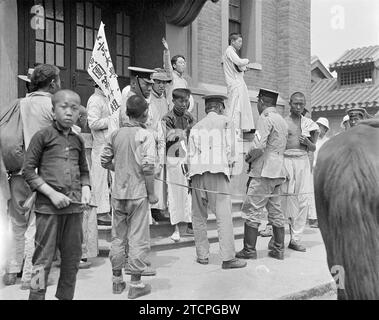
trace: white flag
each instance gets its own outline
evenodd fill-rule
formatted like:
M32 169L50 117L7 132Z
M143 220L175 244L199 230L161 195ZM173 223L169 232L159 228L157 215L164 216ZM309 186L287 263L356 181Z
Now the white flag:
M110 123L108 126L108 134L119 128L118 127L119 123L118 118L119 109L121 105L122 97L117 78L117 75L114 69L104 31L104 23L101 22L96 40L94 46L91 58L89 62L88 71L89 74L95 82L101 89L110 102L108 106L112 115Z

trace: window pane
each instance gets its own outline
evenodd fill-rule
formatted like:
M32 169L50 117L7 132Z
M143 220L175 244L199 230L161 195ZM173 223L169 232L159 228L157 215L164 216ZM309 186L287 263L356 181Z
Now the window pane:
M64 46L58 45L56 45L56 65L62 67L64 66Z
M63 2L63 1L64 0L55 0L56 13L55 13L56 15L56 19L60 20L64 20Z
M122 57L121 56L117 56L116 67L116 73L119 75L123 75L122 59Z
M84 14L83 3L79 3L79 1L76 5L77 17L77 24L79 24L83 25L84 23Z
M124 35L130 35L130 17L124 14Z
M129 77L129 70L128 68L130 64L130 59L128 58L124 58L123 61L124 62L123 69L124 69L123 74L124 76Z
M77 49L77 69L82 70L84 70L84 50L80 49Z
M116 52L117 50L116 54L118 55L122 55L123 52L122 47L123 42L121 41L123 41L123 37L119 35L117 35L117 48Z
M40 29L37 29L36 32L36 39L44 40L44 30Z
M46 19L46 40L54 42L54 21Z
M54 56L54 45L49 43L46 43L46 63L49 64L55 65Z
M92 55L92 51L88 50L86 50L86 63L85 61L86 70L88 67L89 61Z
M77 29L77 47L84 47L84 28L78 26Z
M122 13L117 13L116 23L117 25L117 29L116 27L117 33L120 33L121 35L122 31Z
M45 0L45 7L44 5L45 12L45 16L49 18L54 18L53 1L54 0Z
M62 22L56 22L56 42L60 43L64 43L64 23Z
M86 29L86 48L88 49L92 49L93 47L93 33L92 29Z
M36 63L44 63L44 43L39 41L36 41Z
M129 41L129 37L124 37L124 44L123 55L125 56L129 56L130 54L130 48Z
M94 27L97 28L99 28L101 20L101 9L97 7L95 7L95 23Z
M93 27L93 6L91 2L86 2L86 23L85 21L86 26Z

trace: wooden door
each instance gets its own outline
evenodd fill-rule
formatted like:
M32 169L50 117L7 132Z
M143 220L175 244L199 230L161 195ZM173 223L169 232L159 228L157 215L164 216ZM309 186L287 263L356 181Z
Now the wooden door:
M71 1L59 0L18 0L19 8L20 30L19 34L20 54L19 73L24 74L30 68L39 63L46 63L59 66L61 73L62 88L75 90L81 97L82 105L86 106L88 98L94 92L87 69L101 20L105 23L105 30L108 44L113 64L118 75L121 91L129 82L129 69L131 54L131 34L130 17L126 15L124 7L112 5L107 1L75 0ZM35 5L43 6L44 20L44 28L34 30L30 28L31 8ZM19 85L23 95L25 93L23 87Z

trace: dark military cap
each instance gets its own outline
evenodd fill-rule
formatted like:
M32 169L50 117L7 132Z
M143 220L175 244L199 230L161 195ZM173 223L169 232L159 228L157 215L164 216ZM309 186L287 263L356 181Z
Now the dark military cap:
M224 103L224 99L225 101L227 98L226 96L222 95L208 95L201 97L205 100L205 104L213 102Z
M265 89L260 89L258 96L259 98L263 97L268 98L272 101L269 101L274 105L278 104L277 103L278 98L279 94L278 92L273 91Z
M139 67L133 67L131 66L127 68L131 71L130 72L131 76L137 77L142 79L147 82L153 84L154 82L151 78L153 73L157 72L156 71L152 69L141 68Z

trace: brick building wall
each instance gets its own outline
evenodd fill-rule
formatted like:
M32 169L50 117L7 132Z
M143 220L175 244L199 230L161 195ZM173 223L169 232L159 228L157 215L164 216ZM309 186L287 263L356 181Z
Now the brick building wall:
M221 58L223 53L222 42L221 11L221 2L215 3L208 1L204 6L198 18L198 80L201 82L217 85L225 85L221 62Z
M306 95L308 104L310 104L311 71L310 66L310 0L262 0L262 71L254 70L245 74L245 81L250 90L257 90L261 87L279 91L282 98L287 102L291 93L301 90ZM214 85L225 86L224 76L221 65L221 57L225 49L222 45L222 37L229 36L222 34L222 16L222 0L217 3L207 2L197 19L198 27L198 82ZM285 107L285 113L289 112L288 103Z

